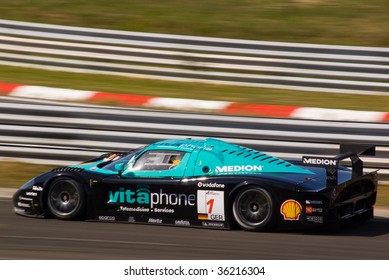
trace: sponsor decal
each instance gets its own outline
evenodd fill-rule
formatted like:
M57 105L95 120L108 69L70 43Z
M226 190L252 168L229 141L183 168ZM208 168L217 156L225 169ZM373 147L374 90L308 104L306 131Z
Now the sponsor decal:
M224 184L220 184L213 182L215 183L206 183L198 182L198 184L197 184L199 188L225 188L225 185Z
M175 212L174 209L168 208L164 207L166 208L153 208L153 212L158 213L173 213Z
M32 196L35 197L39 195L35 192L26 192L27 197L28 196Z
M120 206L118 210L124 212L150 212L150 209L149 208L141 207L134 207Z
M149 217L148 222L151 223L162 224L163 220L162 219L150 218Z
M174 209L168 208L168 206L195 206L196 200L196 194L172 193L165 193L163 189L160 189L159 192L150 192L150 187L146 185L140 185L136 187L136 191L130 188L126 188L122 187L117 191L109 191L109 197L108 204L113 205L130 205L134 204L141 205L147 208L151 208L151 211L165 213L174 213ZM133 211L129 209L133 207L128 207L127 211ZM157 206L166 206L165 208L161 208ZM140 210L136 212L148 212Z
M261 172L263 168L263 166L255 165L232 165L230 166L216 166L216 170L215 168L216 173L236 173L255 172Z
M301 214L302 208L301 204L297 201L292 199L289 199L285 201L281 204L280 211L284 218L284 220L289 220L294 221L299 220L299 218Z
M184 226L190 226L190 222L187 220L175 220L175 225Z
M34 200L32 199L34 198L28 198L20 196L19 195L19 200L30 201Z
M114 221L116 220L115 216L98 216L98 220L103 221Z
M303 159L303 163L304 165L319 166L338 166L338 160L329 158L315 157L307 157L305 156L301 159Z
M19 202L16 204L20 207L29 208L31 208L31 205L26 203Z
M310 204L322 205L324 203L322 201L318 200L306 200L305 203L309 205Z
M135 223L136 221L134 217L130 216L128 219L128 222L131 223Z
M120 188L120 190L118 191L109 191L109 203L112 204L150 204L150 190L149 186L138 186L135 192L130 189Z
M43 191L43 188L39 186L33 186L32 189L34 191Z
M317 208L310 206L306 206L305 210L306 214L318 213L322 213L323 212L323 208Z
M216 227L221 228L219 227L224 227L224 223L212 222L207 221L203 221L202 224L202 226L207 227Z
M318 223L322 223L324 222L324 218L321 216L307 216L306 218L308 222Z
M199 190L197 192L197 205L198 219L200 220L221 221L225 221L224 202L224 191Z
M179 147L185 149L199 149L207 151L212 151L213 149L212 147L196 146L198 145L188 144L172 144L169 146L171 146L175 147L173 146Z

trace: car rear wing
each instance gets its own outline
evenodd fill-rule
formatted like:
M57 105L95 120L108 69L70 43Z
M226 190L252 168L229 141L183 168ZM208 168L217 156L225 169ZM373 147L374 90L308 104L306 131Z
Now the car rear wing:
M340 161L349 158L351 161L352 175L352 179L363 175L363 161L358 157L361 155L368 155L375 156L375 145L370 145L350 143L340 143L340 154L332 158L324 157L319 157L303 156L302 161L303 165L319 167L324 167L326 170L326 176L327 186L332 186L337 185L338 181L338 170Z

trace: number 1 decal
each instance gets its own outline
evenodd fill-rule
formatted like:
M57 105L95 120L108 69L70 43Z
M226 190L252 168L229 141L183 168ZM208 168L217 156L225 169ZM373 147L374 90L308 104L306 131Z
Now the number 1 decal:
M202 220L221 221L225 221L224 202L224 191L197 190L197 203L198 219Z
M212 214L212 211L214 203L214 198L211 199L210 198L207 202L207 205L209 205L208 214Z

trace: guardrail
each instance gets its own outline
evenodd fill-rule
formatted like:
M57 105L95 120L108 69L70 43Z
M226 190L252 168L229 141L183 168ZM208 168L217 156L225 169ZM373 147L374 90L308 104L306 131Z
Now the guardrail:
M377 145L377 156L363 158L367 170L379 169L379 181L389 181L389 123L363 123L261 118L168 112L121 108L93 106L46 102L45 104L28 103L14 99L2 98L0 105L0 158L18 158L28 162L61 165L70 165L96 156L108 151L126 151L161 139L191 137L213 137L257 149L275 156L287 159L301 159L301 155L310 155L333 156L339 154L339 143L346 142L369 143Z
M183 81L196 81L261 87L355 94L389 95L389 48L354 47L272 42L187 36L121 31L43 24L5 20L0 20L0 64L33 67L52 70L131 76Z

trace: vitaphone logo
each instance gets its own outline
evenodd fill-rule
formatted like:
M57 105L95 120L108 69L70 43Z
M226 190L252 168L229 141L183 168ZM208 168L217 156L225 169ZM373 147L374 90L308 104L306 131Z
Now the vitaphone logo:
M150 192L150 187L146 185L140 185L136 187L136 192L131 189L122 187L117 191L109 191L109 204L132 204L147 205L151 208L162 205L167 206L176 206L174 205L183 206L195 206L196 198L196 194L188 194L164 193L162 189L159 190L159 192Z
M126 189L122 187L119 191L109 191L109 202L113 204L123 204L125 203L132 204L136 203L141 204L149 204L150 202L150 187L145 185L141 185L137 187L135 192L130 189Z

